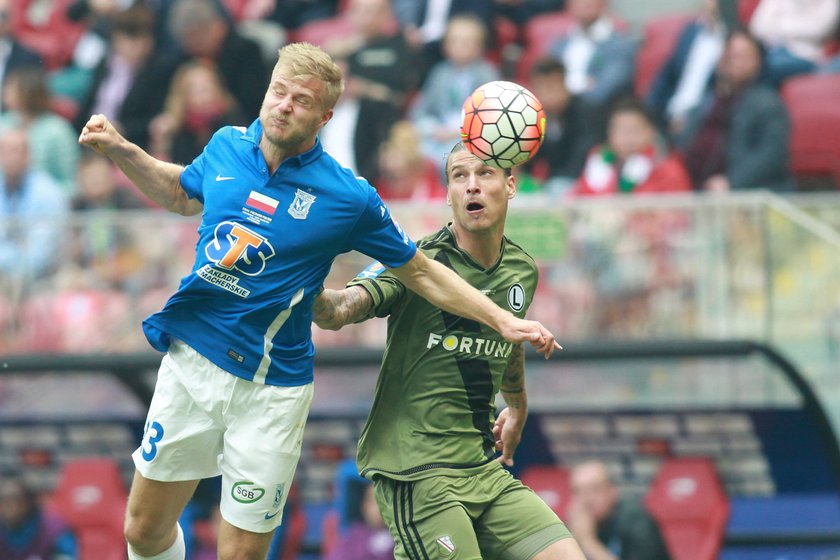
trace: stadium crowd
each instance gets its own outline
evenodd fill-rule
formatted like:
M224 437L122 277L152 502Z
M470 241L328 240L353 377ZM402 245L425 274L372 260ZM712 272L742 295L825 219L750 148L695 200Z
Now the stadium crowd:
M490 80L509 79L528 85L544 105L548 119L544 144L534 159L515 170L520 192L562 199L592 195L765 189L786 193L813 187L811 169L792 162L792 111L807 104L809 122L798 126L837 152L829 133L837 128L840 87L839 1L809 0L807 10L791 0L705 0L682 4L687 12L653 15L639 32L613 13L607 0L436 1L402 0L23 0L0 0L0 146L0 282L7 297L0 302L0 328L11 333L1 345L21 351L91 349L92 334L83 329L85 314L117 316L107 348L119 350L123 333L157 307L174 280L165 263L187 261L180 248L191 245L194 231L189 224L168 234L185 242L173 250L142 243L144 234L114 220L114 211L154 208L108 160L77 144L79 130L92 113L103 113L130 139L160 159L189 164L217 129L226 124L245 126L255 119L278 47L295 40L321 44L344 68L348 86L320 140L342 164L372 181L385 201L434 202L445 198L441 165L448 146L458 139L462 102L475 87ZM48 317L64 309L80 327L52 333L58 323ZM833 189L840 178L836 152L826 176L816 185ZM55 287L74 295L57 301ZM29 301L22 319L18 302ZM36 216L30 227L18 226Z

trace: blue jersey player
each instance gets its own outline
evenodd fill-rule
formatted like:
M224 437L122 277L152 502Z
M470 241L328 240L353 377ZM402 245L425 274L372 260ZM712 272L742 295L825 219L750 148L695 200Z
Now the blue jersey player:
M166 209L188 216L202 212L195 264L162 311L149 317L142 326L151 346L165 352L148 416L144 440L133 456L136 469L126 513L125 531L130 559L184 560L183 533L176 522L201 478L223 475L218 558L223 559L264 559L273 531L280 523L282 511L300 454L303 430L313 395L313 350L310 331L312 305L337 254L357 249L391 268L402 282L438 307L487 324L513 343L528 341L548 357L557 345L552 334L538 323L519 319L499 308L447 268L425 257L398 227L372 186L342 167L322 149L316 134L330 119L343 87L341 71L324 51L307 44L291 44L282 48L258 117L249 127L225 127L216 132L200 156L187 167L159 161L126 140L103 115L93 115L81 131L80 142L110 157L145 194Z

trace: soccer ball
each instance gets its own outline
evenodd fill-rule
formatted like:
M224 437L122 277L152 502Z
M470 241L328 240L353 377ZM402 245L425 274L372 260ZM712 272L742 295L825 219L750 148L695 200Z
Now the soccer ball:
M505 81L494 81L480 85L464 102L461 129L462 141L467 149L486 163L495 167L506 169L526 162L537 152L544 138L546 122L545 113L540 102L530 91L516 83Z

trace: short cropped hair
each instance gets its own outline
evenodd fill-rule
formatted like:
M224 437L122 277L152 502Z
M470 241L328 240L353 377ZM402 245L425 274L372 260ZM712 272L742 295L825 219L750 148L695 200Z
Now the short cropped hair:
M447 155L445 159L445 166L444 168L447 181L448 184L449 170L449 165L451 157L453 154L467 150L462 142L457 142L453 147ZM501 168L504 173L505 177L510 177L512 174L512 170L509 168Z
M199 26L204 26L219 21L225 21L224 16L219 7L214 2L206 0L176 0L169 14L169 28L170 32L174 37L179 39L183 37L188 30Z
M565 77L568 74L564 63L558 59L550 56L546 56L537 60L532 67L530 73L531 78L551 75L556 74L560 74Z
M331 110L344 90L344 82L341 70L327 53L317 46L304 42L287 44L278 50L278 60L273 71L282 68L290 72L290 78L294 79L315 77L321 79L326 85L325 92L324 107Z

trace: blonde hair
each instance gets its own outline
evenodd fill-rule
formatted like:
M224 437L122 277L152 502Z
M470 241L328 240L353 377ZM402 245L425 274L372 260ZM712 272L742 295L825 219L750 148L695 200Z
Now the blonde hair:
M275 73L281 68L289 71L289 78L295 79L316 77L325 83L325 97L323 101L325 109L331 109L336 103L344 89L344 82L341 70L327 53L317 46L304 42L287 44L278 51L278 60L274 69Z

